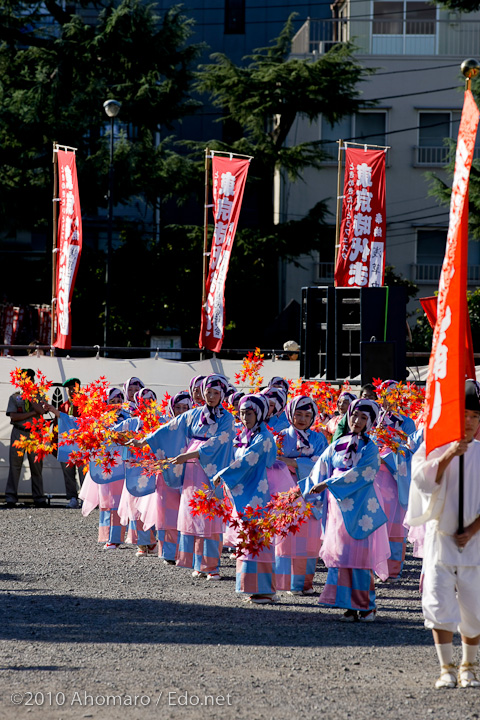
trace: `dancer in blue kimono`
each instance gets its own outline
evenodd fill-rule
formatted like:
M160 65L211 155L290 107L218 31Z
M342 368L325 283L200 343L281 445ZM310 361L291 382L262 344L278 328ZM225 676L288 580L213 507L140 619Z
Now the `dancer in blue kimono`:
M262 394L266 397L269 403L269 413L266 422L269 428L275 432L279 432L287 428L289 424L285 412L285 408L287 401L287 393L281 386L275 386L264 389L261 394Z
M202 383L206 376L199 375L192 378L189 384L189 394L192 400L194 407L203 406L205 402L202 395L201 388Z
M244 430L235 440L235 454L233 462L216 474L214 485L222 483L236 511L242 513L247 506L254 508L263 507L270 499L271 493L267 476L267 468L272 467L276 458L276 445L272 434L268 431L265 422L269 409L267 399L263 393L244 396L239 402L240 415ZM275 552L273 542L270 548L265 548L257 555L246 554L237 559L236 574L236 593L247 595L247 600L257 604L271 604L276 601L275 564Z
M193 569L192 576L196 578L205 577L209 580L220 580L219 568L223 542L223 523L219 518L209 519L202 515L192 516L189 503L196 491L210 485L212 479L220 469L228 465L233 454L234 418L221 406L229 383L223 376L215 374L204 377L201 386L201 393L205 404L180 415L145 438L153 452L160 458L173 458L173 467L164 472L165 481L171 486L182 487L178 518L178 529L181 534L177 565Z
M146 526L141 519L141 511L139 507L140 497L136 491L138 483L143 484L147 482L154 486L155 480L154 476L148 479L141 473L141 469L131 466L128 461L132 453L128 447L122 447L122 458L125 468L125 483L119 505L118 512L121 522L129 528L126 542L137 546L136 557L143 557L156 554L157 549L156 534L156 527ZM157 397L154 391L143 386L140 390L136 391L130 404L131 413L135 413L144 401L156 402ZM143 424L139 415L134 414L129 418L124 420L115 426L115 430L119 432L126 432L130 431L137 432L141 431Z
M396 452L386 447L380 449L381 466L377 478L382 494L385 512L388 518L387 526L389 537L391 556L388 561L390 580L397 580L401 578L406 552L407 529L404 524L405 513L407 508L411 476L411 465L412 453L407 442L401 444ZM387 380L379 386L379 392L383 397L383 407L377 423L378 426L403 431L408 437L417 431L413 420L401 414L395 404L394 397L394 392L398 383L393 380Z
M307 396L297 396L287 403L286 414L289 424L289 428L281 432L282 450L277 459L288 466L289 474L289 485L281 490L288 490L297 486L298 481L306 479L312 471L315 464L328 445L326 438L322 433L314 432L311 428L318 414L318 409L313 399ZM278 538L275 547L275 568L277 583L277 590L285 590L294 595L310 595L314 593L313 582L321 545L321 521L313 516L301 525L297 533Z
M328 569L326 584L319 600L319 604L346 609L340 619L349 622L355 621L372 622L376 614L374 571L384 580L388 575L387 559L390 554L386 524L387 518L381 507L381 495L374 482L380 463L378 448L366 435L378 417L379 407L373 400L359 399L351 403L347 410L350 432L331 444L323 453L308 478L298 484L306 500L313 502L316 511L323 507L323 516L325 531L320 555Z

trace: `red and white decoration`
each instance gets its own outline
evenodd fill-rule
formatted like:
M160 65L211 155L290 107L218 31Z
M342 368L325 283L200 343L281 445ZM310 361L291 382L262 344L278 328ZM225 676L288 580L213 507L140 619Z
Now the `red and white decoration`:
M219 352L223 344L225 313L224 294L226 278L243 196L250 161L244 159L213 156L212 162L215 229L211 248L209 270L206 285L206 303L202 308L201 328L198 345L213 352Z
M385 207L385 151L357 149L347 147L345 151L345 176L339 246L335 273L335 286L356 288L365 287L383 287L385 262L385 236L386 230Z
M82 248L82 231L81 212L78 188L75 153L58 150L59 196L60 202L57 248L57 265L55 317L55 347L67 349L71 347L71 301Z
M437 312L426 390L426 406L425 437L427 455L436 448L464 437L466 355L467 285L468 238L468 185L479 119L479 112L471 92L466 91L457 144L455 167L450 207L449 227L445 255L439 285Z

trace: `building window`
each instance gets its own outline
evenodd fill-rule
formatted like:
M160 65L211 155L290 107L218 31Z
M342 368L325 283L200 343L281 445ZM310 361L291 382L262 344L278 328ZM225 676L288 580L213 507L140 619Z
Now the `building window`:
M378 111L376 112L365 112L357 113L354 117L354 142L360 142L364 140L367 144L385 146L386 118L386 111Z
M443 165L447 162L448 156L448 148L445 144L445 138L450 138L452 134L451 125L452 118L450 112L419 112L419 129L417 155L417 164L422 165Z
M414 280L418 282L438 284L445 254L447 232L446 228L417 229L416 271ZM478 284L480 279L480 243L472 240L468 244L468 257L467 280L468 284Z
M321 133L322 147L329 156L328 162L337 160L338 154L338 147L337 140L341 139L353 142L364 142L369 145L376 145L385 146L386 122L386 111L377 111L375 112L362 112L342 119L332 127L326 118L322 115L321 126Z
M245 34L245 0L225 0L225 28L224 30L225 34Z
M381 0L373 2L373 35L435 35L436 7L427 2L416 2L392 0Z

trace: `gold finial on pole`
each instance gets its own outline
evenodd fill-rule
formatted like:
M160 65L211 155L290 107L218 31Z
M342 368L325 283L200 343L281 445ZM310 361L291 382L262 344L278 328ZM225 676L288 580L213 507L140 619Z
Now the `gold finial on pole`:
M480 70L480 63L475 59L471 58L463 61L461 65L461 73L466 77L465 86L466 91L471 89L471 78L479 74Z

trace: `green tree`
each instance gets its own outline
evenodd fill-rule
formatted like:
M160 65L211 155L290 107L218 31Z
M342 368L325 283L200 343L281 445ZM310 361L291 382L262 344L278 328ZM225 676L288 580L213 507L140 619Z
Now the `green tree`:
M116 146L116 202L126 202L133 196L141 194L149 205L154 206L159 196L170 196L178 190L177 155L168 150L167 143L157 144L155 135L159 128L171 128L175 121L192 112L196 105L188 95L192 64L199 52L199 46L186 44L191 32L191 24L175 6L160 18L151 7L138 0L123 0L116 6L107 2L93 25L60 2L13 2L4 0L0 5L0 178L2 188L0 207L0 224L7 232L16 229L44 228L50 220L48 197L51 192L51 148L54 140L77 148L78 168L82 178L82 206L84 214L95 215L99 206L104 206L108 166L108 134L104 129L107 125L102 106L105 99L112 97L122 102L120 121L124 131ZM86 10L104 4L82 2ZM41 10L44 4L49 14Z
M294 30L292 14L278 38L274 39L269 47L258 49L244 59L246 64L235 65L226 54L218 53L211 55L212 62L201 66L196 85L197 90L205 94L214 105L222 109L223 139L209 141L209 146L217 150L228 150L254 157L249 173L239 230L234 245L226 290L227 318L233 321L226 335L226 345L249 346L261 342L266 324L265 318L273 319L278 311L278 258L298 262L297 257L320 249L322 236L326 229L326 202L320 202L301 220L273 225L273 184L275 172L287 173L291 180L301 182L305 168L320 168L326 156L321 141L293 144L289 134L297 118L306 118L312 123L322 114L331 124L365 106L357 85L371 73L353 58L353 46L345 44L335 46L326 54L315 60L290 58L291 44ZM259 311L255 316L244 311L252 300Z

